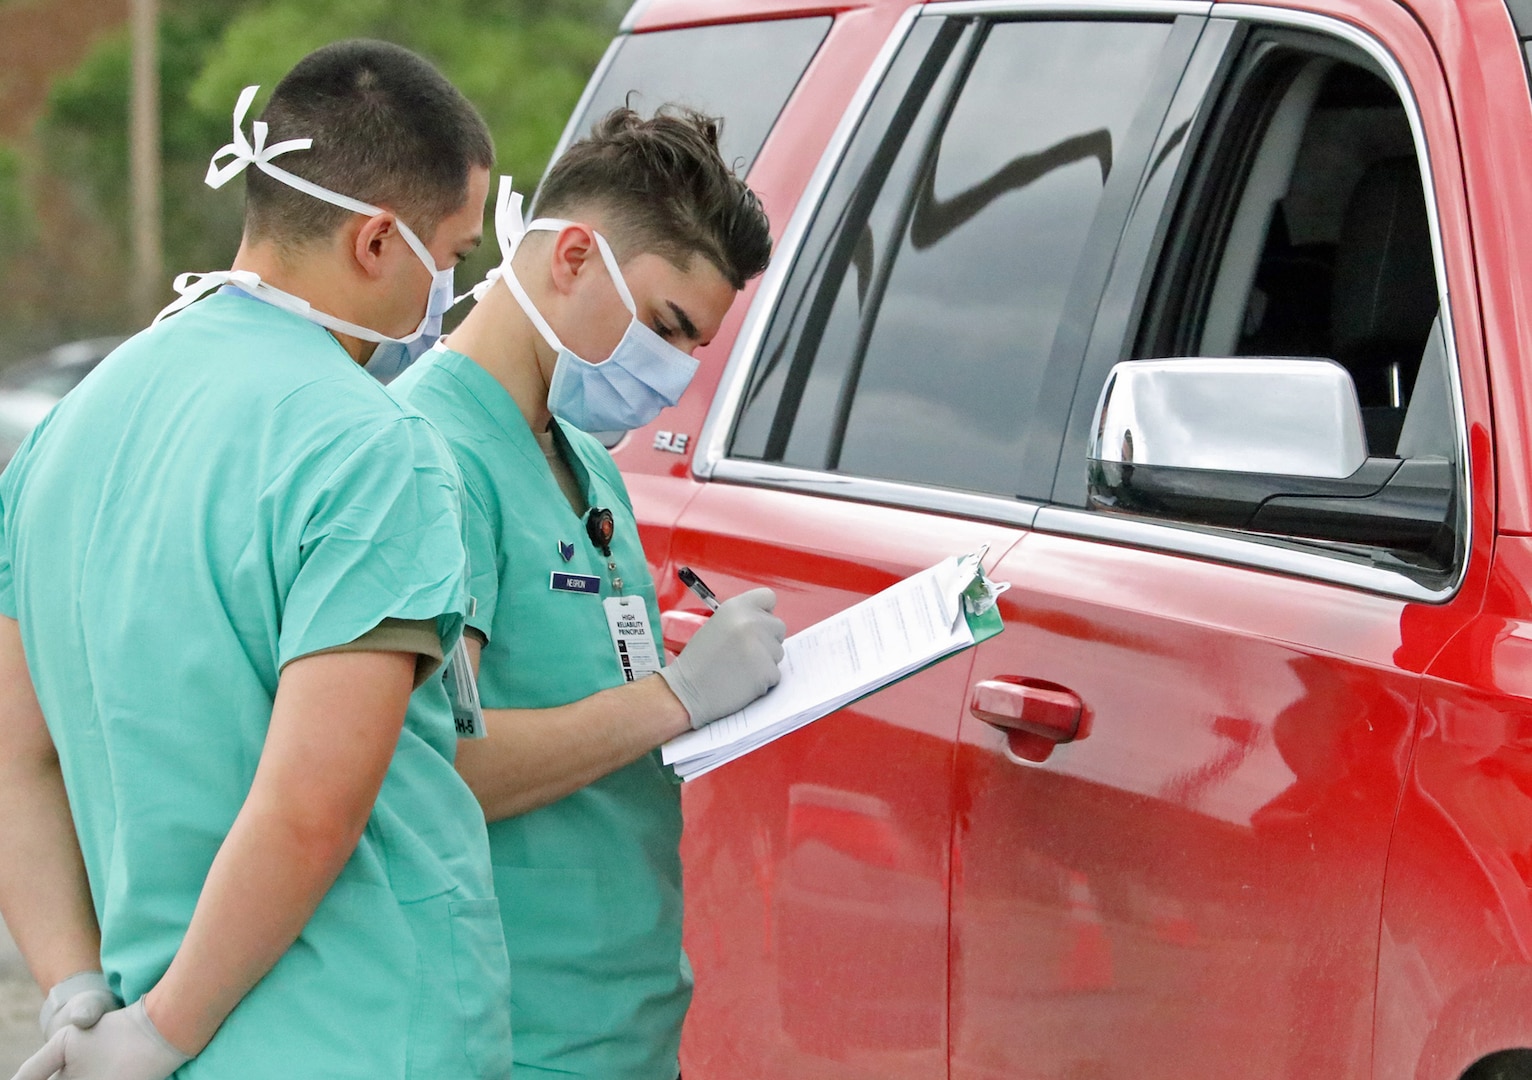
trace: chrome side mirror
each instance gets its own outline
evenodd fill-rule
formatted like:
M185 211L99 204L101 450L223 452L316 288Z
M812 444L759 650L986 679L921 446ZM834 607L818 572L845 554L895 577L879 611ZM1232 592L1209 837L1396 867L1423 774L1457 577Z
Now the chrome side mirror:
M1098 408L1091 458L1099 461L1176 468L1328 478L1350 477L1367 459L1366 437L1354 387L1347 371L1333 361L1288 358L1188 358L1121 362L1110 372Z
M1109 375L1098 404L1089 456L1089 501L1093 509L1271 534L1424 551L1444 540L1452 507L1455 471L1445 458L1369 458L1362 416L1349 374L1339 364L1323 359L1238 357L1140 360L1119 363Z

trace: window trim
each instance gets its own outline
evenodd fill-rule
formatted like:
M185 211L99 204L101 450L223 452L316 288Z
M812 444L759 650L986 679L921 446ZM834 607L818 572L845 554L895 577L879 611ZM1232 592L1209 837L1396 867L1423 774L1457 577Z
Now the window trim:
M1044 508L1034 502L899 481L880 480L740 459L725 459L716 464L713 479L744 485L787 490L850 501L932 512L1029 528Z
M1336 555L1259 541L1238 534L1055 505L1039 509L1032 528L1040 533L1122 545L1276 573L1413 601L1439 603L1451 597L1451 591L1434 589L1397 570L1365 565Z
M1071 3L1066 0L937 0L924 6L924 14L947 17L988 16L1014 14L1041 15L1056 14L1114 15L1131 14L1173 17L1184 15L1207 17L1213 12L1213 0L1162 0L1156 3L1145 0L1087 0Z
M1344 41L1369 56L1384 73L1398 95L1409 120L1425 198L1449 373L1449 384L1455 420L1461 529L1459 538L1460 562L1444 585L1432 587L1403 572L1376 566L1368 566L1320 551L1307 552L1252 536L1085 510L1061 504L1043 507L1033 527L1042 532L1125 544L1277 572L1420 602L1445 603L1463 587L1473 549L1474 489L1472 485L1465 410L1435 184L1418 102L1400 65L1383 44L1362 29L1328 16L1251 4L1219 4L1215 15L1234 21L1302 30ZM1060 458L1060 471L1078 463ZM1158 266L1152 263L1143 270L1152 273Z

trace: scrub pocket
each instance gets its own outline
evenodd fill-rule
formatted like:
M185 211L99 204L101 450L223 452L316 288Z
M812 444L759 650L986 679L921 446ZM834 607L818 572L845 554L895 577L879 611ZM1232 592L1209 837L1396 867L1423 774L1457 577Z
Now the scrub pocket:
M407 1073L410 1080L507 1080L511 1071L510 983L497 902L492 899L453 900L441 897L401 906L416 941L417 971Z
M545 1037L567 1038L571 1033L608 1034L619 1019L606 999L621 988L603 987L602 963L610 942L609 924L612 907L626 901L607 895L597 870L494 866L495 889L506 918L506 941L515 981L512 1022L523 1051L531 1051Z
M511 988L503 929L497 900L490 898L450 902L453 961L459 997L466 1025L466 1045L469 1060L482 1077L499 1079L509 1077L512 1067L512 1031L510 1021L510 1000Z

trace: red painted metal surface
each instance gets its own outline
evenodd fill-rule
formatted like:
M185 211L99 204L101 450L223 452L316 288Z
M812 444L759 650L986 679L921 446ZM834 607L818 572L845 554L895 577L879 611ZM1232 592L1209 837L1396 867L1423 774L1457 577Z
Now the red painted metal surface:
M1399 658L1432 655L1451 630L1447 624L1419 628L1428 640L1403 640L1403 601L1170 555L1034 533L996 571L1014 587L1001 599L1008 629L978 649L973 678L1038 678L1070 688L1092 714L1091 738L1059 746L1043 767L1029 768L1004 754L1004 737L983 723L964 723L957 761L957 826L953 846L953 1080L1084 1075L1178 1078L1229 1074L1265 1078L1369 1075L1373 1031L1366 989L1375 982L1376 937L1391 830L1408 760L1419 679Z
M1488 1050L1532 1045L1532 808L1532 539L1503 536L1497 545L1483 609L1431 664L1420 705L1420 738L1397 824L1380 935L1377 1074L1450 1079Z
M950 659L687 785L685 807L690 825L683 851L689 920L687 944L700 987L686 1029L682 1070L688 1075L746 1080L808 1076L884 1080L923 1080L945 1074L947 1050L947 929L953 747L968 694L971 653ZM710 484L689 506L674 539L673 561L693 567L721 596L761 583L778 591L778 613L795 632L951 554L985 545L1002 553L1019 537L1014 529L795 494ZM700 611L700 601L672 590L669 607Z

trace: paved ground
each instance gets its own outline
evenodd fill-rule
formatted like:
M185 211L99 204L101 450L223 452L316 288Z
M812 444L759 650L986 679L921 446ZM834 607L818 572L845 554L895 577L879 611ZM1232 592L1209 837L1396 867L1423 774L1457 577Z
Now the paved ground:
M27 971L4 925L0 922L0 1078L9 1077L16 1069L42 1042L37 1027L37 1011L40 1005L40 994Z

